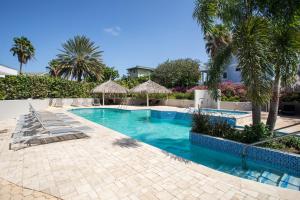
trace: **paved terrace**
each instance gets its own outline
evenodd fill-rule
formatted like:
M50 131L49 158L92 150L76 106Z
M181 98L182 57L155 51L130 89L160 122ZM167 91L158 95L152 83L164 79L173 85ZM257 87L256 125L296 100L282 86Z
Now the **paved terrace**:
M111 199L133 200L138 199L224 199L250 199L266 199L270 200L281 199L298 199L300 192L263 184L229 175L176 157L149 145L132 140L122 134L81 118L65 111L66 109L50 109L54 112L65 112L70 116L91 128L87 133L90 138L62 142L30 147L16 151L8 150L9 139L16 122L12 119L0 122L0 130L8 129L0 132L0 178L10 182L17 187L28 188L55 197L66 199ZM9 195L13 193L11 188L6 193L1 185L0 195ZM31 196L27 199L43 199L43 196Z

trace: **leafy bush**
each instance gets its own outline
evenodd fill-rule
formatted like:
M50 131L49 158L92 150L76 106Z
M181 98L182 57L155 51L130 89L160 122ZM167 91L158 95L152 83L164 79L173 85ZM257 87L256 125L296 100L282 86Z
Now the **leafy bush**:
M216 137L228 138L226 136L236 132L236 131L230 124L229 125L225 119L225 118L214 116L212 116L202 113L200 108L198 111L193 114L193 116L192 131L195 132L210 135Z
M244 130L242 131L241 132L241 137L239 140L240 142L247 143L252 143L269 138L270 138L272 134L271 132L265 124L261 123L260 124L248 126L245 126Z
M221 95L221 100L224 101L247 101L246 95L247 95L246 89L244 85L242 84L235 83L229 82L222 82L219 87L221 91L222 97Z
M176 92L178 93L173 93L170 95L169 96L170 99L186 99L193 100L194 98L194 93L182 93Z
M263 144L260 146L272 148L275 149L282 149L295 153L300 153L300 138L296 136L288 136L274 141L268 142L264 144Z
M288 93L285 93L281 94L281 96L280 100L283 102L291 102L296 101L300 102L300 93L292 92Z
M116 81L116 82L125 87L130 89L142 83L147 81L148 79L149 81L149 77L142 77L132 78L125 76L124 75L121 79Z
M221 99L222 101L241 102L247 101L247 94L246 87L242 84L235 83L229 82L224 82L219 85L219 89L221 90ZM191 88L186 91L189 92L194 92L194 90L205 90L209 89L205 86L201 85L202 86L196 86Z
M50 77L48 76L28 76L23 75L19 76L7 76L4 78L0 78L0 98L6 100L34 98L32 99L43 98L66 98L87 97L91 97L91 91L96 85L96 83L80 83L73 81Z
M161 64L155 69L153 74L152 76L154 81L168 88L177 87L190 87L198 84L199 77L200 79L199 63L198 61L190 59L178 59L176 60L168 60Z

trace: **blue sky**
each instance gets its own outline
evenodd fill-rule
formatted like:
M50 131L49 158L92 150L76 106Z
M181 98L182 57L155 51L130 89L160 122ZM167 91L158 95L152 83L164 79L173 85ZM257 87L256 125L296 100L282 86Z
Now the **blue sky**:
M126 68L138 65L150 67L154 67L168 59L187 58L198 59L203 62L206 62L208 58L205 52L203 36L199 27L193 19L192 14L195 0L75 0L21 0L17 1L5 0L1 0L0 13L0 63L18 69L19 64L16 57L13 57L9 50L12 45L14 37L25 36L31 40L36 49L36 53L35 60L30 61L25 67L25 72L44 72L49 61L55 57L61 47L62 43L76 35L86 35L98 45L104 51L103 56L103 60L107 65L112 66L119 70L120 74L126 74Z

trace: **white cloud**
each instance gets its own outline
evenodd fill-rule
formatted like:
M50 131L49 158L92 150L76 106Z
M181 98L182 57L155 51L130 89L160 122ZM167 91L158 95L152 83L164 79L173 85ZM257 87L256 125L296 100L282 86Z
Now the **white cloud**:
M119 26L115 26L113 27L109 27L104 29L105 32L110 34L114 36L116 36L120 35L121 29Z

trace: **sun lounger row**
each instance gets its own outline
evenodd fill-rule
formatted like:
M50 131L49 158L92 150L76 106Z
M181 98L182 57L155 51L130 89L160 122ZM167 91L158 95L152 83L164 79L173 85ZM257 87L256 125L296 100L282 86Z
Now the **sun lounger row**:
M68 124L72 123L66 123L63 117L47 111L43 112L37 112L30 104L30 110L29 114L20 117L17 124L16 128L12 136L10 146L10 150L14 144L29 146L33 144L42 144L61 141L66 140L83 138L88 136L81 131L75 128Z
M83 107L97 106L101 106L100 99L98 98L91 99L89 98L81 98L83 99L77 98L75 98L71 100L72 102L68 104L74 107L80 107L85 106ZM66 104L63 100L64 99L53 99L51 105L55 107L63 107L65 103Z

